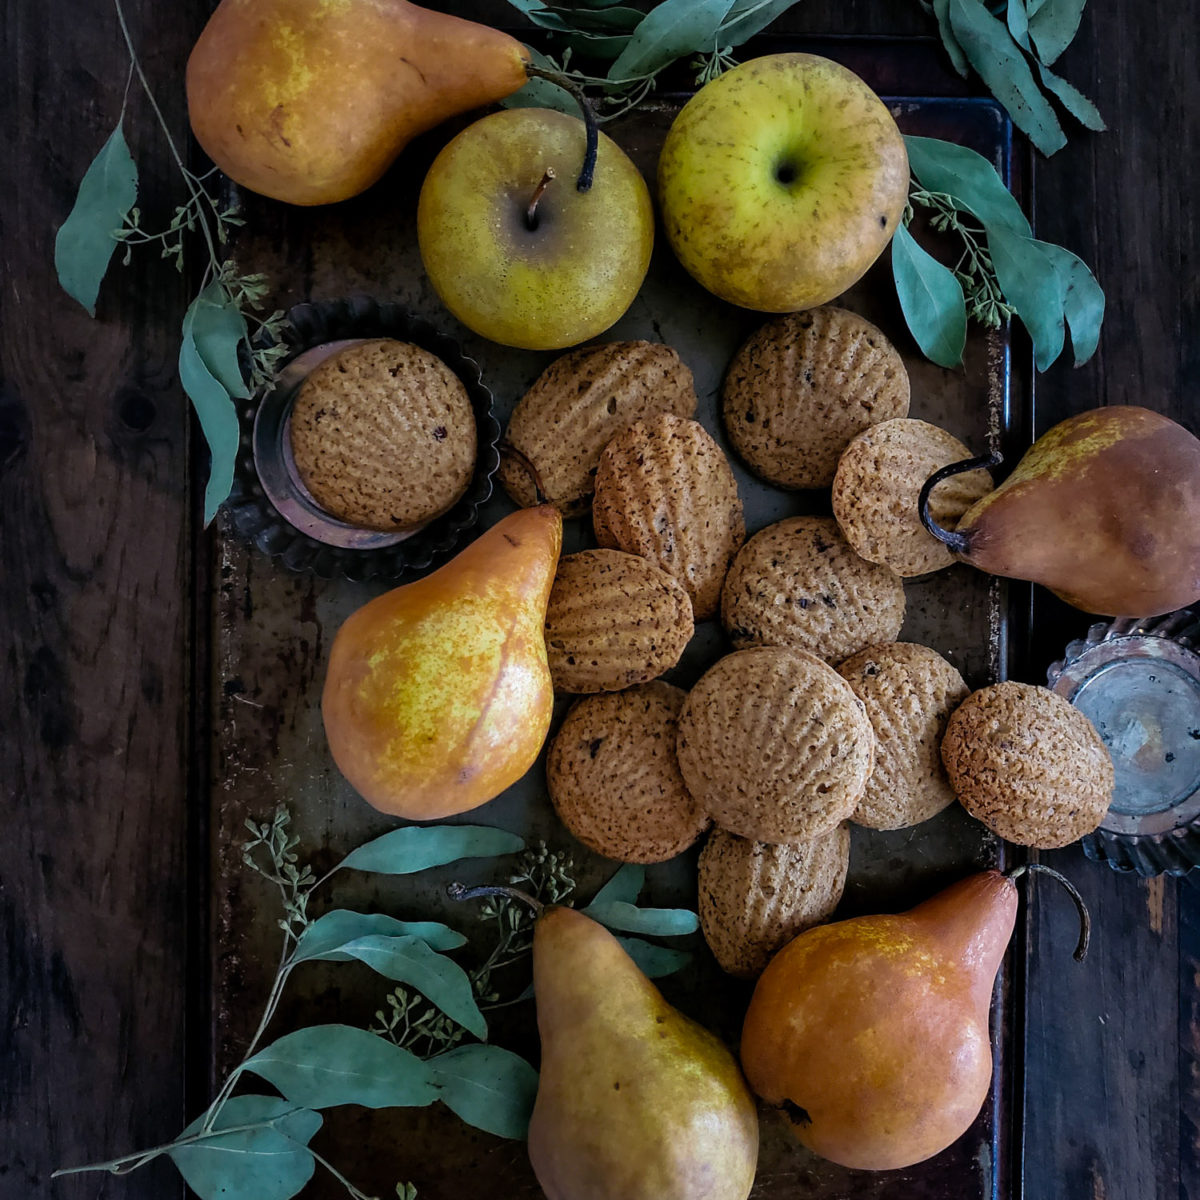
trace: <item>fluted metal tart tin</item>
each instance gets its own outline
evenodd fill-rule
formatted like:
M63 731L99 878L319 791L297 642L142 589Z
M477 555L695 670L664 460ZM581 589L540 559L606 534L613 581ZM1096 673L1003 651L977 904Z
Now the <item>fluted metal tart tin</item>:
M498 460L499 423L493 412L493 395L483 384L478 364L464 356L454 341L397 305L359 296L327 302L299 304L288 312L285 339L290 348L271 387L240 406L241 435L234 486L227 504L237 533L290 570L312 573L325 578L341 575L353 580L393 582L448 555L478 521L481 507L491 497ZM468 489L449 511L415 530L384 532L352 526L322 509L304 487L292 457L288 423L294 397L305 376L325 357L357 342L384 337L414 343L439 357L464 384L475 416L477 437L476 465Z
M1148 876L1185 873L1200 863L1200 653L1200 610L1191 609L1147 620L1124 619L1092 626L1086 637L1070 644L1063 659L1049 667L1048 686L1089 716L1112 755L1115 773L1114 802L1099 829L1082 840L1085 854L1118 870Z

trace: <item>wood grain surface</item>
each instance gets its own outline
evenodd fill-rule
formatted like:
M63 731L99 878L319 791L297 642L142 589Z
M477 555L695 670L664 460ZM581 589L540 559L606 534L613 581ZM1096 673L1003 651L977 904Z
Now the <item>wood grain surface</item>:
M75 0L10 0L4 9L1 105L9 133L0 204L0 780L10 817L0 854L0 1198L177 1197L184 1189L167 1164L128 1177L49 1181L51 1169L167 1140L204 1104L212 1067L234 1055L246 1014L206 1011L209 974L231 978L257 960L267 936L235 926L231 915L267 898L247 876L240 894L214 896L211 938L205 901L209 876L232 877L229 839L214 836L251 797L262 812L276 799L332 787L289 766L278 747L321 731L280 727L280 717L321 670L324 586L302 579L272 593L290 612L291 636L282 637L283 611L258 609L255 573L270 566L232 562L224 543L195 520L205 466L174 370L179 325L191 284L145 251L104 286L95 322L57 289L52 266L53 233L68 211L78 178L119 117L126 65L112 9ZM1200 903L1194 882L1122 878L1071 849L1042 857L1073 877L1091 906L1097 927L1088 963L1073 965L1074 915L1060 895L1034 887L1011 981L1026 1053L1006 1114L1016 1130L1011 1194L1033 1200L1126 1200L1199 1195ZM1099 403L1145 403L1200 431L1196 263L1200 11L1185 5L1152 22L1139 5L1090 4L1079 37L1057 68L1097 101L1111 128L1101 136L1074 131L1070 146L1032 171L1038 233L1081 254L1108 292L1108 313L1099 355L1079 371L1063 361L1037 381L1038 428ZM172 129L183 138L182 65L210 4L126 2L131 27ZM316 289L331 296L347 262L369 279L381 247L356 244L350 216L295 223L274 250ZM804 0L775 27L781 32L910 37L929 33L916 0ZM165 222L180 190L148 108L133 88L125 128L142 173L142 207ZM1034 682L1089 619L1038 593L1031 639L1018 647L1021 676ZM207 661L223 623L236 621L264 636L252 662ZM334 1130L339 1147L390 1136L387 1120L348 1114ZM333 984L308 996L304 1019L325 1019L361 1004ZM489 1155L518 1152L465 1130L456 1152L485 1171ZM514 26L520 23L502 0L442 6ZM342 900L388 903L389 889L363 885ZM326 842L337 815L301 831L316 844ZM880 1180L872 1194L905 1199L912 1193ZM796 1177L797 1198L815 1185Z

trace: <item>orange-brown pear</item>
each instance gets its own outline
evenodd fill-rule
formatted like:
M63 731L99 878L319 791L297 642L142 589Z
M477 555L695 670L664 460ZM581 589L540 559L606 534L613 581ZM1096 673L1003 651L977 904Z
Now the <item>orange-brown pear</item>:
M992 1067L988 1020L993 983L1014 925L1017 903L1015 884L995 870L967 877L905 914L861 917L811 929L799 935L773 958L756 986L743 1028L741 1058L750 1085L766 1102L784 1109L797 1139L814 1152L843 1166L876 1170L906 1167L939 1153L967 1131L987 1097Z
M300 205L328 204L355 195L376 181L412 138L453 115L502 99L525 84L528 50L501 31L399 0L221 0L190 54L186 79L190 121L197 140L216 165L239 184L269 197Z
M334 760L349 782L377 809L411 820L438 819L484 805L523 775L536 759L548 732L553 696L544 638L545 613L561 546L562 518L553 506L543 505L506 516L435 573L380 596L349 616L333 642L322 699L325 730Z
M587 916L568 908L547 908L534 927L534 979L542 1054L539 1087L528 1133L528 1155L547 1200L746 1200L753 1184L758 1152L758 1118L754 1102L733 1056L717 1038L667 1003L611 933Z
M1072 605L1087 612L1111 616L1148 617L1184 608L1200 598L1200 441L1186 429L1161 414L1136 406L1108 406L1080 414L1052 427L1031 446L1004 483L969 508L953 531L940 529L929 520L923 495L922 516L927 528L963 560L989 573L1041 583ZM947 475L966 464L945 469Z

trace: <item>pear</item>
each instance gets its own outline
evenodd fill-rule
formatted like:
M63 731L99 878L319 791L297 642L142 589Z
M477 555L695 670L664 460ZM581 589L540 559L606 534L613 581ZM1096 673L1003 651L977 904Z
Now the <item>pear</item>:
M545 613L561 547L562 521L557 509L546 504L506 516L436 572L372 600L345 620L333 643L321 702L328 744L339 769L366 800L382 811L411 820L431 820L466 811L488 802L526 772L536 758L549 731L553 694L544 638Z
M968 509L952 532L938 526L928 513L929 494L940 480L980 465L981 459L951 465L929 478L920 496L921 517L926 528L962 560L990 573L1040 583L1071 605L1094 614L1145 618L1184 608L1200 598L1200 440L1164 415L1135 406L1109 406L1086 412L1054 426L1027 451L1007 480Z
M186 76L189 116L197 140L216 165L234 181L264 195L298 205L326 204L353 196L375 182L412 138L451 116L502 99L526 84L529 52L520 42L498 30L399 0L221 0L189 56Z
M668 1004L610 933L586 915L564 907L546 908L535 926L533 956L538 1025L542 1043L540 1082L529 1129L529 1156L547 1200L745 1200L751 1189L757 1164L758 1126L756 1108L733 1056L718 1039Z
M970 1128L988 1094L992 1070L988 1020L993 984L1014 926L1018 898L1013 878L1031 868L1051 874L1068 888L1080 909L1084 929L1075 958L1082 958L1087 946L1087 918L1076 890L1056 873L1032 863L1005 876L994 869L967 877L904 914L860 917L810 929L799 935L772 959L756 986L744 1023L740 1060L755 1093L784 1111L798 1140L817 1154L846 1167L879 1170L907 1167L939 1153Z

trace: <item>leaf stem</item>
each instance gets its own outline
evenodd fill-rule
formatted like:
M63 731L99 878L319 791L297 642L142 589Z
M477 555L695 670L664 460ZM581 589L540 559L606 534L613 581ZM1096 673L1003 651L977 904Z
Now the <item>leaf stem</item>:
M316 1162L326 1169L346 1190L353 1200L377 1200L359 1189L348 1179L330 1162L309 1145L308 1150Z

